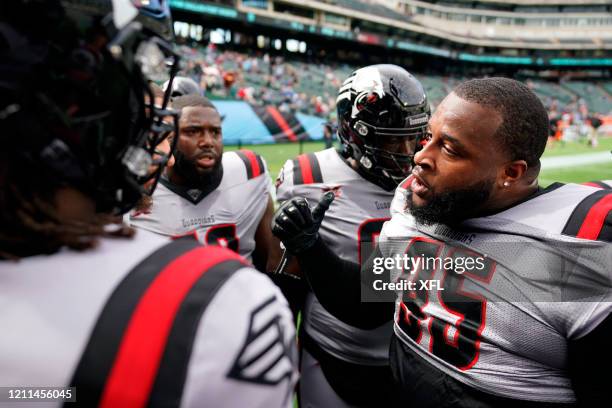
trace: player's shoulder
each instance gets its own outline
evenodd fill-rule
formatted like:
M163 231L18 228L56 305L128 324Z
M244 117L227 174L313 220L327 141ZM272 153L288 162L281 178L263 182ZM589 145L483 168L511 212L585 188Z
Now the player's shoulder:
M303 185L323 183L324 180L320 162L319 152L313 152L301 154L294 158L286 161L278 178L289 185Z
M612 242L612 187L603 188L599 185L595 187L580 185L570 184L565 187L569 190L575 190L577 196L572 204L574 204L572 212L565 224L563 230L563 234L585 239Z
M203 398L215 405L234 406L286 406L290 403L291 393L297 379L297 352L292 314L283 295L268 277L248 266L243 266L217 288L217 294L209 303L199 325L191 356L189 375L186 382L184 399L186 406L197 406ZM231 324L227 323L231 315Z
M284 184L287 186L292 186L329 183L340 183L359 178L359 175L344 162L335 148L329 148L321 151L301 154L294 158L286 161L277 179L277 185Z
M612 190L599 188L587 185L555 183L542 190L529 199L502 213L502 217L510 220L514 220L527 225L533 226L549 233L575 237L585 239L612 242Z
M119 240L105 239L99 247L101 256L112 259L121 256L130 256L139 260L136 268L146 268L151 274L162 273L180 275L192 270L196 272L207 271L217 268L223 269L226 273L231 275L237 270L244 267L247 263L243 258L234 252L224 247L212 245L207 246L203 245L192 235L173 239L150 232L146 230L138 229L133 239Z
M129 239L122 245L115 243L106 243L102 247L103 251L102 255L115 257L119 255L126 256L133 256L138 255L139 261L137 268L144 268L152 274L161 273L178 276L190 272L197 273L215 268L224 270L227 274L231 275L238 269L246 265L246 261L234 252L226 248L212 245L204 247L193 234L173 239L144 230L138 229L134 239Z
M236 268L230 281L228 279L226 291L233 293L227 295L241 300L243 305L250 304L253 306L260 306L264 304L273 303L280 307L284 308L288 303L282 293L269 277L250 266L235 264Z
M590 181L581 184L585 185L597 188L604 189L612 189L612 180L598 180L594 181Z
M267 181L266 176L268 171L266 162L262 156L250 150L236 150L224 152L222 157L223 173L223 179L220 187L225 188L248 182L252 180L263 181Z
M51 255L39 255L27 257L17 262L6 262L3 267L20 273L24 276L30 273L38 273L42 270L63 270L67 278L72 274L79 276L86 275L93 279L104 280L122 279L131 269L148 258L154 253L168 244L170 240L166 237L143 230L137 230L134 236L129 238L100 238L96 246L88 250L76 251L65 248Z
M533 227L542 233L550 236L559 235L569 236L585 239L612 242L612 190L592 187L587 185L554 183L522 202L497 214L479 219L473 219L472 223L485 222L491 228L494 223L499 222L499 229L504 225L521 225L528 226L530 231ZM386 224L383 230L386 236L392 236L405 234L407 230L414 230L414 220L407 208L407 196L413 178L409 177L399 184L391 204L392 222Z

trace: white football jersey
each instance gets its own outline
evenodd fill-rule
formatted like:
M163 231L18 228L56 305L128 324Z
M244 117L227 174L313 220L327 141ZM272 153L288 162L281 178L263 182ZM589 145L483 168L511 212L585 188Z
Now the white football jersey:
M219 186L207 195L201 196L201 191L196 189L183 192L175 187L166 179L161 179L152 197L152 206L147 213L132 213L129 217L129 225L171 237L194 235L204 244L218 244L229 248L250 259L255 246L255 232L265 212L273 187L263 158L250 151L242 150L226 152L222 156L223 175Z
M188 238L171 242L163 237L144 231L139 231L133 239L102 239L95 249L80 252L64 250L56 254L29 257L16 262L0 260L0 327L4 328L0 341L0 385L15 387L61 387L76 386L76 397L81 406L116 406L118 400L123 406L240 407L291 407L293 387L297 378L297 364L292 315L282 294L267 277L250 267L235 253L216 246L205 247ZM35 407L58 407L61 402L36 402ZM13 405L5 401L0 406L29 406L22 403Z
M282 201L298 196L306 197L309 201L310 205L314 206L325 192L334 191L336 197L326 213L319 231L323 239L330 249L343 259L356 263L360 262L362 246L366 245L373 247L384 222L389 219L389 209L393 193L385 190L363 178L344 161L335 149L331 148L319 152L302 155L286 162L277 179L277 198ZM357 364L374 365L388 365L389 342L392 332L391 322L373 330L364 330L347 325L334 317L322 306L313 293L309 293L302 319L305 331L313 338L322 349L339 359Z
M507 398L566 403L576 401L567 372L568 340L581 338L595 328L612 310L610 291L612 256L611 245L602 241L607 236L600 222L612 208L608 191L580 185L553 185L514 207L490 216L466 220L455 228L437 224L427 226L417 223L405 206L410 182L404 182L397 190L392 205L392 219L384 225L380 238L380 249L385 256L403 255L461 261L465 267L434 265L419 268L406 279L416 282L415 290L398 291L395 316L395 334L412 350L441 371L478 390ZM436 282L422 289L420 281ZM400 271L394 270L392 280L398 279Z

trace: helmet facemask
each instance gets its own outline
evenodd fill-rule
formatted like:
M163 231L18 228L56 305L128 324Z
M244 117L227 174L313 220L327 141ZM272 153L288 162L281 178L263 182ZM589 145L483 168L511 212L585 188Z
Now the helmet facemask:
M134 21L120 30L106 47L110 55L118 64L123 66L128 77L128 84L131 88L129 130L125 146L118 153L112 163L108 163L109 169L100 173L101 181L97 186L107 186L107 188L99 188L97 201L100 211L108 211L110 207L112 213L123 213L129 211L143 194L150 195L154 190L166 164L172 155L176 142L175 137L168 153L158 148L171 131L178 135L178 113L168 109L170 98L169 92L165 93L161 106L156 105L154 95L149 84L150 74L161 75L165 71L171 82L178 71L179 56L174 53L170 44L158 37L150 37L139 22Z
M152 195L161 176L176 147L178 137L170 138L169 151L160 148L163 142L167 140L169 134L178 134L178 123L179 113L167 107L171 99L170 91L165 91L160 105L156 102L156 98L147 81L144 85L145 91L145 113L147 125L142 137L146 140L143 148L139 150L129 146L123 157L124 163L129 171L136 176L136 183L141 186L141 194ZM163 75L164 68L169 78L167 82L171 85L179 68L179 59L168 43L155 36L151 41L141 43L138 47L135 58L144 72L155 72L155 75Z

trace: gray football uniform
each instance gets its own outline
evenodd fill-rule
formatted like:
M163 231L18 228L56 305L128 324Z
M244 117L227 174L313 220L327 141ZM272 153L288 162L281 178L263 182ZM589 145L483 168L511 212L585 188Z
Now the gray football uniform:
M129 217L130 225L170 237L177 237L194 234L204 244L221 244L250 259L255 246L255 233L266 209L272 188L265 162L260 156L248 150L225 152L222 157L223 175L220 185L213 191L203 197L199 197L200 190L190 190L180 193L175 191L169 181L162 179L152 196L152 207L148 213L132 213Z
M429 265L404 276L407 280L439 282L427 290L399 290L396 306L394 331L398 338L413 351L439 370L465 384L481 391L508 398L565 403L576 401L567 368L568 342L585 336L612 312L610 292L612 253L607 234L601 226L612 207L611 197L607 191L573 184L552 186L528 200L502 212L486 217L466 220L455 228L436 224L428 226L418 224L405 208L408 183L403 183L396 191L391 210L392 220L384 225L380 238L380 249L385 256L404 254L454 260L480 257L481 261L459 271L456 266ZM392 279L400 277L396 269Z
M171 241L163 236L139 230L133 240L102 238L95 249L80 252L64 250L52 255L45 254L22 259L18 262L0 260L0 327L4 328L0 341L0 385L19 387L76 387L78 402L83 406L99 406L103 400L108 406L160 406L201 407L203 402L212 407L292 407L291 395L297 379L297 351L295 347L295 330L286 300L269 278L249 266L235 254L224 249L201 246L190 240ZM48 400L19 404L0 400L0 407L31 406L49 408L62 406L62 402Z
M382 226L389 216L389 209L393 193L386 191L363 178L340 158L336 150L332 148L318 152L302 155L286 162L277 179L277 196L280 202L296 196L306 197L313 206L326 191L335 191L336 197L326 214L319 231L323 239L330 248L343 259L354 262L359 262L362 244L367 244L375 242ZM319 302L314 294L310 293L307 298L305 309L302 316L302 323L307 334L326 352L342 360L357 364L372 365L388 365L389 342L392 331L391 322L373 330L362 330L346 324L333 317Z

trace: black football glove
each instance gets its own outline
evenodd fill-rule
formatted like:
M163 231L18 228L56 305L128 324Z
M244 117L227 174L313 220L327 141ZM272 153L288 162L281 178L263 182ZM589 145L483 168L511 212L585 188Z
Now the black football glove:
M288 251L293 254L298 254L305 251L313 246L319 236L318 231L325 214L331 203L335 197L333 192L327 192L322 197L314 209L311 210L307 200L302 197L296 197L289 200L282 204L273 216L271 226L273 234L281 240Z

